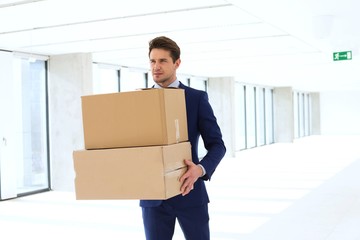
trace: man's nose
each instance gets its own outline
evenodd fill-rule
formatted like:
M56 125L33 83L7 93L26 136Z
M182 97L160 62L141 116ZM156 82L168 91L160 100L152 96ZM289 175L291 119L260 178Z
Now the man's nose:
M159 70L160 68L159 64L158 63L154 63L153 69L155 70Z

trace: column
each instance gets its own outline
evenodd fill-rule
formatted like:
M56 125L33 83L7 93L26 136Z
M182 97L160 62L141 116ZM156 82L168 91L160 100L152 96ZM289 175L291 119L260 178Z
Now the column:
M217 78L209 78L209 86L208 90L209 96L209 100L212 106L219 125L220 126L227 151L226 156L235 156L235 134L233 130L235 127L235 113L234 102L235 86L235 82L234 78L230 77L221 77Z
M320 135L321 133L321 125L320 106L320 93L316 92L312 93L310 93L310 97L311 101L310 105L311 109L311 126L310 130L311 135Z
M294 138L294 115L293 92L291 87L275 87L274 90L274 134L275 142L293 142Z
M52 186L53 190L74 191L74 179L75 175L72 156L73 150L84 149L82 124L81 101L81 95L92 94L92 58L91 54L85 53L71 54L51 56L49 60L49 123L50 145L50 156L52 171Z

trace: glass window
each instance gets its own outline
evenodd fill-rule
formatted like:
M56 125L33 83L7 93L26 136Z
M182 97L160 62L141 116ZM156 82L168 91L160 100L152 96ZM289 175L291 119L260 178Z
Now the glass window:
M266 144L270 144L274 142L274 134L273 115L273 90L268 88L266 88L265 91L265 116L266 136Z
M246 86L246 122L247 144L247 148L251 148L256 146L256 118L255 97L255 87L251 86Z
M147 88L146 70L136 69L124 67L122 67L120 73L120 91L123 92L127 91L131 91L142 88Z
M298 101L299 97L299 93L297 92L293 92L293 101L294 117L294 136L295 138L299 138L300 137L299 134L299 103Z
M33 61L26 59L14 58L14 65L15 97L14 107L15 111L14 127L16 130L16 140L18 148L14 154L17 163L18 191L19 195L35 191L49 189L48 141L47 122L47 86L46 61L39 60Z
M245 86L239 83L236 83L235 86L235 135L236 133L235 140L235 145L236 151L246 149L246 128L245 99Z
M311 121L310 110L311 112L310 105L310 95L309 93L299 92L294 92L294 126L295 138L301 138L299 137L309 136L311 133Z
M309 136L310 134L310 102L310 94L308 93L306 93L304 97L305 97L304 100L304 134L305 136Z
M235 83L235 134L236 132L235 141L235 147L236 151L272 143L274 142L273 111L273 90L269 88L257 87Z
M298 111L299 115L299 136L302 137L304 136L304 123L305 119L303 118L305 117L304 114L304 93L299 93L299 107Z
M93 67L93 93L96 94L107 93L111 93L118 92L119 90L119 68L111 65L99 64L94 64Z
M206 91L207 91L207 79L194 77L191 77L189 83L190 83L190 87L201 90Z
M190 76L182 74L177 74L177 79L183 84L187 86L190 86L190 78L191 80Z
M265 96L264 98L265 89L260 87L256 87L256 124L257 142L257 146L260 146L265 144Z

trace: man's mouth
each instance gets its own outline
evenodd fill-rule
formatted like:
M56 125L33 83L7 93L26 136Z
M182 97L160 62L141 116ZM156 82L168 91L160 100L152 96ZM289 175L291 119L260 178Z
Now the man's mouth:
M159 76L163 73L157 72L153 74L155 76Z

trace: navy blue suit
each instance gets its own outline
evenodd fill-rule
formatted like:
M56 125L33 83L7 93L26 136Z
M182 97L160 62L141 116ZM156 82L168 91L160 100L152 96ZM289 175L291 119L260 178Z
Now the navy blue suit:
M190 218L197 218L199 223L204 219L208 219L207 206L209 199L205 185L204 180L209 180L214 172L219 163L225 154L226 150L224 143L222 139L222 135L211 107L208 100L208 96L206 92L194 89L186 86L180 83L179 87L185 90L186 107L187 115L188 135L192 148L192 160L195 164L199 164L198 149L198 144L200 135L202 136L207 153L201 161L201 165L206 169L206 175L196 181L194 185L194 189L188 194L184 196L180 195L174 197L167 200L141 200L140 205L143 209L143 215L145 228L145 232L147 232L147 226L151 226L152 218L161 218L161 214L156 216L145 214L144 216L144 210L155 207L165 206L165 210L168 209L180 212L186 212L187 208L191 211L197 207L205 207L197 213L194 212L194 216ZM195 227L189 230L185 230L186 226L186 219L184 224L179 222L187 239L193 239L200 240L194 231L200 231ZM172 239L159 236L157 236L155 240L166 239ZM173 221L168 220L170 225L171 225Z

